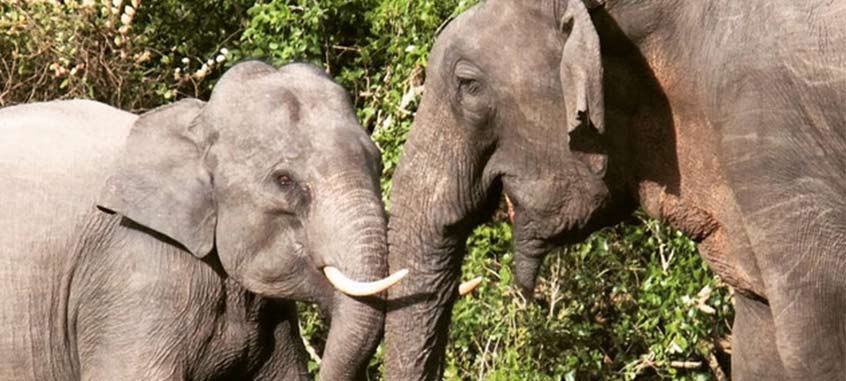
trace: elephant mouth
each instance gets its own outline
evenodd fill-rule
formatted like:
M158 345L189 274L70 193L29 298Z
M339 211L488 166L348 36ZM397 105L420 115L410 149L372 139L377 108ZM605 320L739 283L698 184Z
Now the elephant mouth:
M520 231L524 241L529 242L538 250L548 251L556 247L579 243L583 241L594 231L598 228L594 213L583 213L586 217L582 219L565 218L569 214L565 212L557 212L552 215L547 213L542 216L533 216L530 211L516 207L507 193L503 192L507 209L508 218L512 227ZM594 210L603 209L598 205ZM581 213L573 213L574 216Z
M567 234L561 233L541 239L530 239L535 252L546 253L555 247L581 242L590 235L591 229L586 228L569 229L565 229ZM483 277L478 276L470 280L462 283L458 286L458 294L463 297L473 292L482 283ZM505 200L507 214L509 223L514 226L517 212L515 212L514 205L507 193L503 192Z

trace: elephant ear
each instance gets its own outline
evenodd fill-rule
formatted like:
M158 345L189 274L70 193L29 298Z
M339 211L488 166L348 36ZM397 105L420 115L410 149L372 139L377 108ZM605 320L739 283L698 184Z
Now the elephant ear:
M578 0L563 1L563 11L558 12L561 31L567 35L563 50L559 73L564 93L565 104L568 120L568 133L583 125L588 126L592 124L600 134L604 132L604 101L602 84L603 76L599 38L584 3Z
M118 213L143 226L173 239L198 257L203 257L213 249L216 221L216 204L213 196L211 175L202 163L204 152L200 147L201 140L190 127L204 106L202 101L190 99L155 109L140 116L131 129L125 145L117 161L116 170L108 180L97 204L100 209L107 212Z

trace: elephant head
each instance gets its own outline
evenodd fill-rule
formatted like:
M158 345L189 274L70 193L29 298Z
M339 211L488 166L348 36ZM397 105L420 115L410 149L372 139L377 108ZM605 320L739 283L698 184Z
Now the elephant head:
M251 60L232 67L220 80L207 103L189 99L143 114L133 126L115 172L107 183L98 205L101 209L121 214L149 232L181 245L185 251L201 260L218 262L223 271L250 291L266 297L316 301L332 318L321 374L325 380L349 380L358 377L381 339L384 321L384 305L379 293L404 274L384 279L387 271L386 221L379 191L380 153L355 118L346 92L315 66L291 64L279 69Z
M472 228L493 211L504 191L514 208L515 281L525 294L531 294L542 259L552 246L584 237L608 207L611 192L604 179L608 159L603 149L604 110L599 39L585 5L580 1L533 1L489 0L465 12L446 27L433 46L427 71L425 92L394 178L389 229L389 268L409 268L415 279L391 289L386 323L387 377L392 380L429 380L441 377L451 308L458 293L461 263L465 241Z

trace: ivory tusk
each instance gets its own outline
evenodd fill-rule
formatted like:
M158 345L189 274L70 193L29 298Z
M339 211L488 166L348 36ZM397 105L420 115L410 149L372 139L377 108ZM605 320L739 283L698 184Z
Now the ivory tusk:
M383 279L370 282L359 282L351 279L342 273L338 268L331 266L327 266L322 269L330 283L338 290L350 296L367 296L376 294L385 290L404 278L408 273L408 269L403 269Z
M507 207L507 214L512 225L514 224L515 212L514 213L513 205L508 195L503 192Z
M463 297L473 292L481 284L483 277L479 276L475 278L466 282L461 283L458 289L459 295Z

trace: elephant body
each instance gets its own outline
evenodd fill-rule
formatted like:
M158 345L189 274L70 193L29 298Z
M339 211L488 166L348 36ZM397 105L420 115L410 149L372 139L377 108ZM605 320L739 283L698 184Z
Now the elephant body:
M530 296L542 260L553 246L576 241L602 226L617 223L639 207L694 239L710 267L737 291L737 315L734 328L733 378L740 380L836 380L846 373L846 319L846 281L840 276L846 239L846 119L842 106L846 100L846 50L845 3L817 1L592 1L554 0L534 2L491 0L475 6L450 23L433 46L424 95L393 183L390 266L410 267L417 278L391 291L386 333L387 373L389 379L439 379L450 311L456 296L463 242L472 227L491 213L501 192L510 199L514 209L515 283Z
M322 359L321 378L329 380L359 380L382 335L384 311L380 292L385 282L363 283L386 275L386 221L379 191L380 164L378 150L356 120L347 94L318 68L301 63L277 69L253 60L234 65L220 78L208 102L187 98L137 116L91 101L66 101L16 106L0 110L0 283L0 352L0 378L7 380L134 380L307 379L306 354L299 332L295 301L316 302L331 325Z
M0 110L0 184L3 212L0 216L0 254L4 299L0 321L5 333L1 338L4 365L0 369L0 379L60 379L72 369L66 317L71 278L65 275L73 268L76 225L82 224L97 195L92 189L101 188L136 116L97 103L86 101L65 101L11 107ZM46 366L30 353L48 351L52 352Z
M700 251L712 269L738 291L734 339L733 377L738 380L777 379L839 379L846 371L846 337L838 334L844 327L846 284L836 270L846 265L843 255L846 244L846 115L840 106L846 102L846 84L841 79L846 62L846 26L840 21L846 10L842 2L660 2L661 21L643 5L619 0L592 14L601 40L606 64L606 116L610 135L628 136L612 152L630 155L638 203L652 216L668 222L698 241ZM616 80L633 74L655 92L634 101L615 94L644 94L633 81ZM651 19L654 29L646 33L635 22ZM630 109L644 110L626 115Z
M107 215L94 207L99 192L112 172L136 115L95 102L74 100L15 106L0 110L0 165L3 212L0 216L0 259L4 263L0 277L3 301L0 316L2 326L0 380L138 379L220 379L225 377L268 379L306 379L305 354L297 326L296 307L292 301L274 300L254 295L224 275L218 264L198 262L169 240L157 236L132 234L134 228L119 215Z

